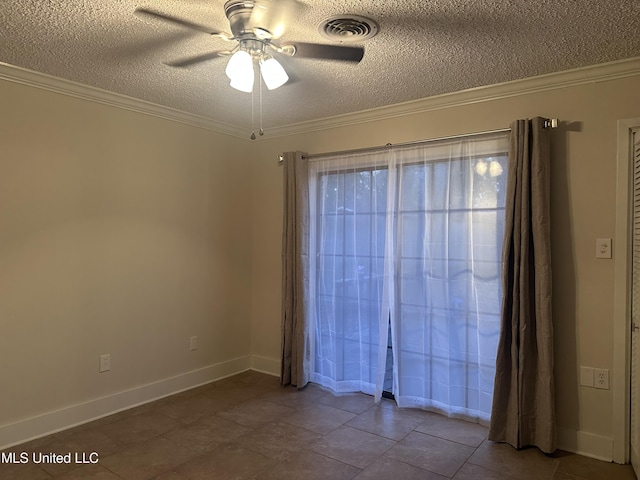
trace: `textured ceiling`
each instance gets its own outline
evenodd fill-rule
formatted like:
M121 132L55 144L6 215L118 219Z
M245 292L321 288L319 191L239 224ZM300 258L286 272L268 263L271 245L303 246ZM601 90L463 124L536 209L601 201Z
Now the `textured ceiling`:
M303 0L301 12L289 26L280 43L300 41L328 43L317 31L323 20L341 13L368 16L379 23L378 36L364 42L365 57L358 65L291 57L280 59L294 81L277 90L263 92L264 125L280 126L379 107L455 91L633 57L640 55L640 0L394 0ZM186 69L167 66L165 62L214 50L227 50L230 44L221 39L168 24L132 15L136 7L147 7L228 32L229 26L223 10L224 0L146 0L3 0L0 4L0 62L22 67L188 112L245 129L251 122L251 95L230 89L224 71L226 58L218 58Z

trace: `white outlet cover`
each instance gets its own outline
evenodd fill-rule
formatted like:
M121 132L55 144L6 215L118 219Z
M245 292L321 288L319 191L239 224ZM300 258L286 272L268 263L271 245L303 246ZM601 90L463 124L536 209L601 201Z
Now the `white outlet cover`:
M111 370L110 361L110 354L102 354L104 355L100 355L99 360L100 360L99 365L99 373L105 372Z
M611 249L612 242L612 238L596 238L596 258L611 259L612 257L612 247Z
M609 390L610 387L609 382L609 369L602 369L594 368L594 387L598 389L602 389Z

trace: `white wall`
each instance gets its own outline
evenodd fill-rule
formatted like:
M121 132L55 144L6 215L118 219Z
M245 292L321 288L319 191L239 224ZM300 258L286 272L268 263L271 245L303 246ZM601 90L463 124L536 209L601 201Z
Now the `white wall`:
M250 367L250 257L250 204L245 141L195 127L10 82L0 81L0 338L0 447L34 436ZM98 374L98 357L110 352L112 371ZM198 336L198 350L189 352L189 337Z

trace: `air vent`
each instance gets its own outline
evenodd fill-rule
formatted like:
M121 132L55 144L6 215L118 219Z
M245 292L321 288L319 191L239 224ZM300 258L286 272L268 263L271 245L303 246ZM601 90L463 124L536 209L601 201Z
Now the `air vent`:
M318 30L323 37L332 41L343 42L359 42L374 37L378 31L378 26L376 22L371 19L365 17L354 15L337 15L326 20L321 24Z

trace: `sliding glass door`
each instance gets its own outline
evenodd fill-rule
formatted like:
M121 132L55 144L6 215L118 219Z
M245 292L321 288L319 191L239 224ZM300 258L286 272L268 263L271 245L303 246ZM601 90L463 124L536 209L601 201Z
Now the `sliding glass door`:
M359 391L378 395L390 385L398 405L419 407L482 421L489 420L500 315L500 264L503 232L506 173L506 134L493 135L460 141L436 143L377 153L322 159L313 163L311 182L313 187L312 228L312 251L314 255L315 327L313 380L337 391ZM389 330L391 334L392 363L388 357ZM392 365L391 383L388 369Z
M385 229L387 185L387 168L367 168L323 172L317 176L316 255L316 276L315 380L337 391L359 391L374 394L380 341L380 317L382 305L383 265L385 249Z

